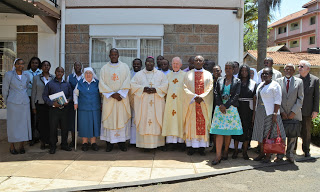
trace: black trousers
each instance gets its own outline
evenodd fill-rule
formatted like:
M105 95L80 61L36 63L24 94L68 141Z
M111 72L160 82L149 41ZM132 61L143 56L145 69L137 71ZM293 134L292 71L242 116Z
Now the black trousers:
M49 144L50 138L50 128L49 117L49 113L50 107L46 104L36 104L37 116L38 125L38 129L40 134L40 139L43 143L48 144Z
M33 113L31 102L31 97L29 97L30 101L30 110L31 124L32 136L32 140L34 141L39 139L38 121L37 121L38 119L37 115Z
M55 147L57 142L58 142L58 137L57 133L58 133L57 129L60 124L61 134L61 146L66 146L68 145L67 141L68 137L68 131L67 127L68 123L68 111L67 107L65 107L62 109L51 107L49 111L50 123L50 142L49 140L50 147Z
M312 118L307 116L303 116L302 119L302 127L301 132L302 144L302 148L303 152L308 153L310 151L311 135Z

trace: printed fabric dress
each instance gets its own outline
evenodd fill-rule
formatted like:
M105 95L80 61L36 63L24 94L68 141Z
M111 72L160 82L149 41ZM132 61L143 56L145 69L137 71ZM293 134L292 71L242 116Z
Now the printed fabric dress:
M211 129L210 130L210 134L225 135L242 135L243 133L241 122L237 108L232 105L227 109L226 110L226 114L224 114L220 111L219 106L216 106L214 111L214 115L212 121ZM227 86L224 85L223 93L223 97L225 95L230 95L230 90L231 84ZM223 99L224 104L228 101Z

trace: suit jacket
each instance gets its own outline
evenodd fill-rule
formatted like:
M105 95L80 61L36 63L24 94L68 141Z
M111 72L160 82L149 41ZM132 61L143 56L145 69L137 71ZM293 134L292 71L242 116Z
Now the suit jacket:
M238 107L239 105L238 99L240 94L241 87L241 83L240 79L233 77L232 78L230 90L230 95L229 100L223 105L228 109L232 104L234 107ZM215 99L215 103L218 107L219 106L223 104L222 97L223 89L225 82L225 77L219 77L217 81L216 87L214 91Z
M41 104L45 104L45 103L42 97L43 92L45 87L45 83L42 78L43 78L43 74L42 73L33 77L33 83L31 95L31 103L32 109L35 109L36 107L35 105L36 103ZM49 75L49 80L50 80L54 79L54 75L50 74Z
M16 104L28 104L30 101L29 97L27 93L28 86L30 81L29 77L27 73L23 72L22 73L21 80L18 76L18 75L15 70L14 70L6 72L4 77L2 89L2 94L4 99L4 103L7 104L7 102L10 102Z
M294 111L295 115L294 119L297 120L302 121L302 114L301 110L303 102L304 96L303 87L303 83L301 79L293 76L290 82L288 91L288 93L286 89L287 83L287 78L283 77L281 77L276 80L280 85L281 86L282 94L282 101L280 107L280 113L284 113L289 114L289 113Z
M295 76L298 77L302 79L304 87L304 99L302 107L302 115L305 116L311 117L313 111L314 112L319 112L319 78L309 73L305 78L304 78L299 74Z

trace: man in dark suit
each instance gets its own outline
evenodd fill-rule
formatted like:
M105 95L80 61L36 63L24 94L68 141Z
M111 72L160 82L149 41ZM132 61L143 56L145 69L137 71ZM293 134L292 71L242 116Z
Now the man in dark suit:
M304 94L303 88L303 83L301 79L293 76L295 72L295 66L292 64L287 64L284 69L285 73L285 77L278 78L276 81L280 84L282 92L282 100L280 108L280 113L283 121L290 121L295 120L299 127L302 120L302 114L301 110L303 102ZM287 135L287 144L286 157L289 162L294 163L295 159L294 158L294 150L297 138L298 135L292 136L291 137ZM281 161L284 155L278 153L276 161ZM286 130L286 124L284 124Z
M304 60L301 60L299 66L299 74L295 76L298 77L302 79L303 80L304 88L304 99L302 107L302 122L301 137L303 142L302 145L302 149L305 153L305 157L310 157L310 150L311 134L310 129L311 131L311 120L317 117L317 116L319 112L319 78L315 76L310 74L310 68L311 66L309 62Z

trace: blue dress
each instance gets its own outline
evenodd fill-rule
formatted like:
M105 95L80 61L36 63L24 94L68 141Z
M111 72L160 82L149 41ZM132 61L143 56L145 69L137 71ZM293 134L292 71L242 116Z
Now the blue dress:
M224 114L220 111L219 106L216 106L214 111L214 115L212 121L211 129L210 130L210 134L225 135L242 135L243 133L241 122L237 108L232 105L227 109L226 110L226 114ZM228 84L230 85L224 87L222 95L230 95L230 90L231 84ZM222 100L224 104L228 101L226 100Z
M85 137L89 138L96 137L100 136L101 120L101 103L99 90L98 85L99 85L99 81L97 80L93 81L89 84L82 79L78 82L78 86L77 89L79 90L78 105L78 125L79 137Z

